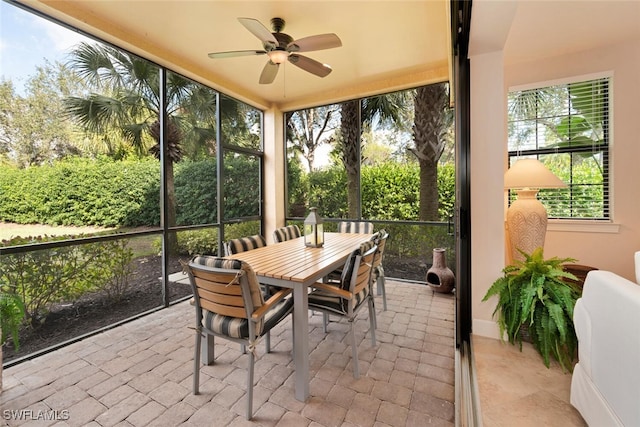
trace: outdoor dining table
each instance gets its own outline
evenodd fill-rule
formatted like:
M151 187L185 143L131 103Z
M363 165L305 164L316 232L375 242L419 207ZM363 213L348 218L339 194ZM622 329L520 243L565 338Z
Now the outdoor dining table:
M293 319L294 327L295 397L301 401L306 401L309 395L309 386L308 293L309 286L318 281L337 268L343 266L350 253L372 237L372 234L341 233L324 233L324 245L319 248L307 247L304 243L304 237L298 238L232 255L228 257L242 260L250 264L257 276L260 283L293 289L294 307Z

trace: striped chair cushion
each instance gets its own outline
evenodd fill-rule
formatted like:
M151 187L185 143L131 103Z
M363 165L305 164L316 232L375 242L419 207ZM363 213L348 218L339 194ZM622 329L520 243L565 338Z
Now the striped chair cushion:
M320 290L315 290L309 293L308 300L309 309L317 308L320 309L327 309L341 315L348 315L348 307L349 301L333 294ZM365 299L369 293L369 287L364 287L362 291L355 296L355 300L354 311Z
M352 252L342 268L337 269L330 273L326 278L328 282L336 282L340 281L341 287L346 290L349 290L349 279L352 274L353 266L355 262L355 258L357 255L366 253L369 250L375 245L375 241L372 239L368 241L363 243L362 243L357 251Z
M364 254L374 247L376 245L376 241L372 239L370 239L370 240L363 243L359 246L359 254Z
M251 236L235 239L228 240L225 244L225 251L227 256L266 246L266 241L264 237L260 235Z
M250 338L249 335L248 319L238 318L220 315L203 309L203 326L216 333L234 338ZM293 310L293 298L286 298L282 300L266 313L264 319L257 326L256 335L261 336L268 332Z
M190 261L196 264L204 265L209 267L236 270L244 270L248 280L253 305L255 310L265 304L260 285L254 272L249 264L243 261L234 259L230 259L208 256L196 256Z
M282 227L275 230L273 236L276 243L283 242L292 239L300 237L301 235L299 227L296 225L289 225L291 226Z
M373 279L374 283L381 275L384 275L384 270L381 263L386 243L386 239L388 238L388 234L384 228L374 234L371 239L378 246L379 252L376 256L376 260L373 267L372 274Z
M343 267L341 271L340 283L340 287L346 291L350 291L350 279L353 274L353 271L355 267L356 257L361 254L360 249L357 249L350 254Z
M342 221L338 223L338 232L349 233L357 233L368 234L373 233L374 228L373 223L369 222L356 222Z

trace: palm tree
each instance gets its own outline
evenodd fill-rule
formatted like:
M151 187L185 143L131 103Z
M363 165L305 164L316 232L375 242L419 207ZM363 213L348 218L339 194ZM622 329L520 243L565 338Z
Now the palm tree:
M87 84L94 91L83 97L70 97L65 100L68 114L79 123L88 134L104 136L116 134L131 145L140 157L151 153L160 158L160 121L161 109L159 68L150 62L112 47L99 44L80 43L72 52L69 64ZM201 147L215 147L216 111L216 96L214 91L174 73L168 73L166 88L166 115L167 131L165 136L168 158L166 173L168 206L167 218L170 226L176 224L173 164L181 160L185 146L193 154Z
M355 219L359 217L358 207L359 197L359 170L362 158L361 154L361 136L362 127L371 125L374 120L391 123L400 126L402 121L402 110L406 107L408 99L405 92L396 92L389 94L366 98L361 102L357 100L348 101L341 104L341 123L340 134L341 138L338 145L338 150L347 175L348 217ZM360 115L360 104L362 108Z
M438 207L437 165L445 146L445 135L452 122L453 117L450 110L449 103L448 87L447 83L438 83L417 88L414 97L414 106L415 114L413 130L414 136L414 147L410 150L418 159L420 171L419 217L420 221L439 221Z

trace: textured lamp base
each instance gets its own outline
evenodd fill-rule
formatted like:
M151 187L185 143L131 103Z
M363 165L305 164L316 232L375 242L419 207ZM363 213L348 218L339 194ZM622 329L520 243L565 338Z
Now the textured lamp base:
M546 209L536 197L538 190L523 189L518 191L518 198L511 205L507 211L507 225L508 233L511 245L511 256L513 261L520 260L524 260L524 256L518 251L518 249L530 255L537 247L544 247L545 236L548 222Z

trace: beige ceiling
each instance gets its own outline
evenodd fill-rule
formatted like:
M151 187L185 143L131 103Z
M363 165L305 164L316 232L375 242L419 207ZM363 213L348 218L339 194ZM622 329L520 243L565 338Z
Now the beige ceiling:
M469 54L472 56L493 51L503 51L505 63L510 64L521 62L534 61L539 58L558 56L633 40L640 40L640 0L477 0L473 0Z
M206 1L173 0L93 1L84 0L52 1L24 0L24 3L74 26L97 35L110 42L146 57L253 104L265 108L275 106L283 110L322 103L339 101L359 96L386 92L449 79L449 29L448 0L408 1ZM257 19L271 31L270 18L279 17L286 21L284 32L296 39L321 33L336 33L342 41L342 47L304 54L330 66L334 69L326 78L319 78L288 63L281 67L274 83L269 85L258 85L258 80L267 56L258 56L212 59L207 56L208 52L235 50L262 49L262 43L237 21L238 16Z
M184 74L261 108L276 107L284 111L407 88L448 79L450 74L449 0L378 1L300 0L278 1L156 0L21 0L26 4L45 13ZM498 50L503 51L505 63L529 61L542 57L561 55L629 40L640 40L640 0L474 0L472 6L470 56ZM261 42L238 22L237 17L254 17L270 29L270 18L280 17L286 20L285 32L296 39L316 34L334 32L342 39L343 47L307 53L309 57L332 66L333 72L325 78L317 77L287 63L272 85L258 85L258 78L267 58L263 56L241 57L212 60L206 55L210 52L232 50L261 49Z

